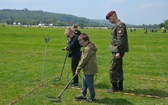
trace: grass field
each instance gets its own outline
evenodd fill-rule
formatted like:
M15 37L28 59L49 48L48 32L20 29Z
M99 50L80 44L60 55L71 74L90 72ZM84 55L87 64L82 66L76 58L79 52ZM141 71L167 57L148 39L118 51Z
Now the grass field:
M168 33L161 33L159 30L157 33L153 33L143 34L143 30L138 30L135 32L128 32L130 52L125 54L124 61L124 92L122 93L119 92L114 94L105 92L106 89L110 88L109 76L108 71L110 59L111 54L108 48L110 41L110 30L102 29L103 30L95 29L81 29L81 32L84 32L90 35L90 40L94 42L98 48L97 56L99 71L97 78L95 82L96 94L97 101L92 103L74 101L74 97L80 95L81 91L80 89L68 88L62 96L62 101L58 103L54 103L47 100L45 96L57 96L62 90L68 82L68 77L67 76L70 71L70 59L67 60L61 81L55 82L52 80L57 76L59 76L62 67L66 52L61 50L66 44L66 39L63 34L65 29L63 28L45 28L31 27L25 28L8 26L5 28L0 27L0 105L7 105L11 104L18 105L81 105L89 104L94 105L166 105L168 102L168 39ZM44 74L44 86L40 86L42 78L42 74L44 58L44 53L45 45L44 38L48 37L51 39L48 44ZM152 96L158 96L158 98L150 98L150 94ZM133 93L131 95L127 93ZM142 96L143 93L146 96ZM81 78L80 81L81 84Z

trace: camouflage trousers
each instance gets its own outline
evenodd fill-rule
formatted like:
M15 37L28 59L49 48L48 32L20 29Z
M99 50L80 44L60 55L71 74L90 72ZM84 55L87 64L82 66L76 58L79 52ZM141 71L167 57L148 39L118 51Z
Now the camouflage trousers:
M117 53L112 53L112 58L111 59L109 71L110 81L112 84L117 84L119 82L123 82L123 59L124 53L120 53L121 58L120 56L120 58L115 58L115 54Z

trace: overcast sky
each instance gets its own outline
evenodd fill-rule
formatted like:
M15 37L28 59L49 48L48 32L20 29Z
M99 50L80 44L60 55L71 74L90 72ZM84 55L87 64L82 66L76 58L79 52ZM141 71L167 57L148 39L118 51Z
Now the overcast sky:
M131 24L139 25L146 24L158 24L163 22L168 19L168 0L0 0L0 9L22 9L26 8L29 10L41 10L49 12L59 13L68 14L74 15L80 17L84 17L90 19L105 19L105 16L109 11L114 10L116 11L120 20L126 23Z

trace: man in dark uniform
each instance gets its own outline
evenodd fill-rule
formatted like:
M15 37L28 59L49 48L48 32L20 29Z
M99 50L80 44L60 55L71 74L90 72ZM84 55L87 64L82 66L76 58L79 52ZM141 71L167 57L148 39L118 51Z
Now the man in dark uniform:
M128 52L128 41L127 34L126 25L119 20L115 11L111 11L106 15L106 19L110 22L115 25L112 29L111 37L111 41L110 46L109 48L112 54L112 56L110 64L111 64L109 69L110 81L112 85L112 87L106 91L109 92L123 91L123 60L122 60L125 53L126 52Z
M80 53L81 45L79 43L78 38L77 34L76 36L73 30L72 29L68 29L65 33L68 38L68 45L69 57L71 57L71 68L73 73L72 73L74 77L76 69L76 68L78 65L79 61L81 57L81 51ZM78 80L78 75L76 75L74 79L72 84L70 85L73 86L78 86L79 81Z

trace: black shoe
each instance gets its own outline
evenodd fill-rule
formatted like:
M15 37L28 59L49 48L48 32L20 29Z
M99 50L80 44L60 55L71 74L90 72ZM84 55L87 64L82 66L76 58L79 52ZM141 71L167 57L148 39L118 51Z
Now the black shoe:
M118 92L118 90L116 89L110 88L112 89L107 89L106 92L113 93L114 92Z
M86 100L88 98L81 96L77 96L79 97L75 97L76 102L77 101L82 100Z
M90 98L86 100L89 102L97 101L96 100L96 98Z

